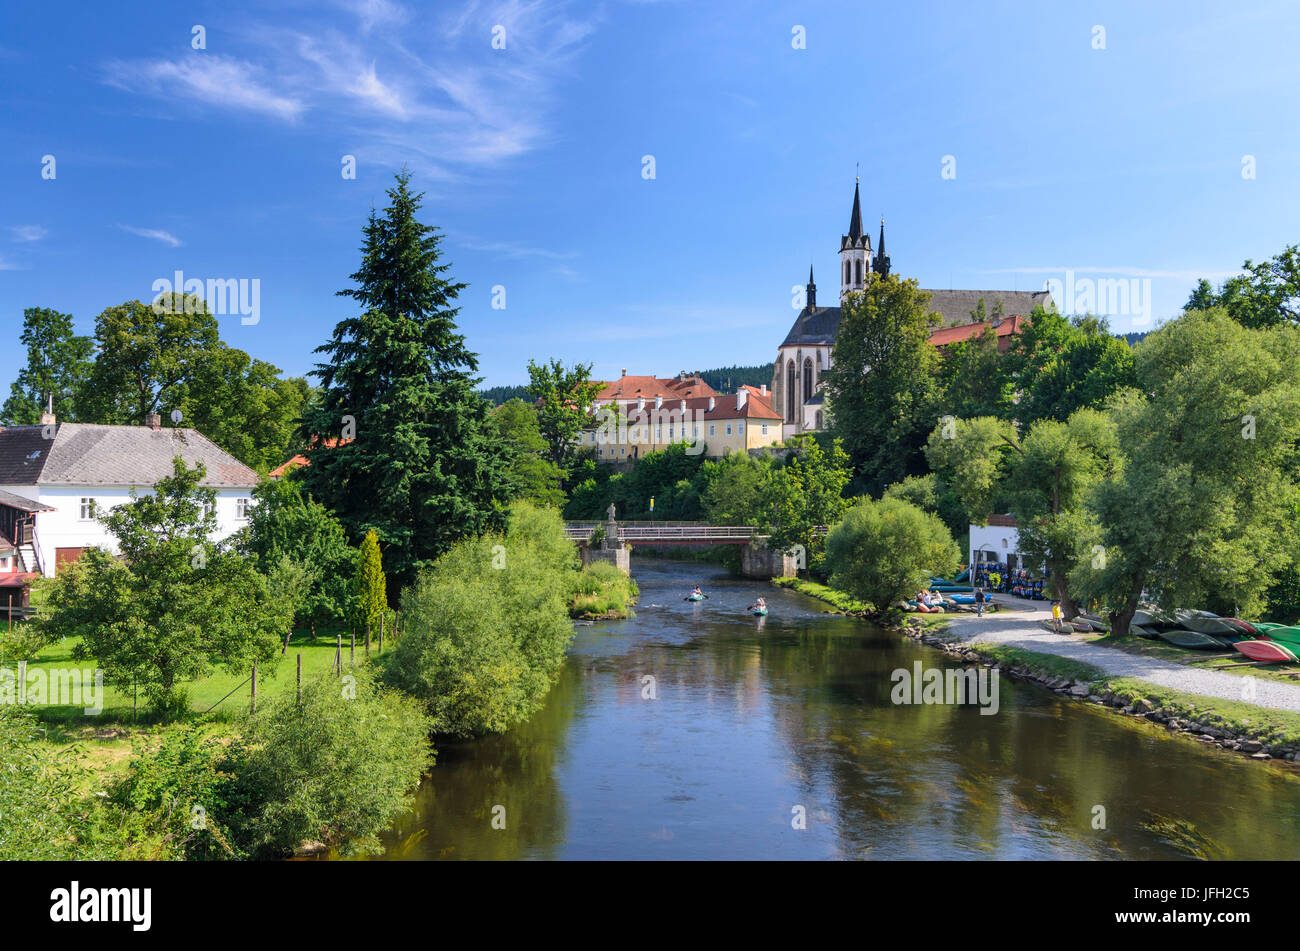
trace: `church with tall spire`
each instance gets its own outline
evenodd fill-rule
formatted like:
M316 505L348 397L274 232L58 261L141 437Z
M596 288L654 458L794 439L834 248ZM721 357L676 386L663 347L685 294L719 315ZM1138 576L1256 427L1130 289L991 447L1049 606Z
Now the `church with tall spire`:
M841 316L840 306L818 306L813 268L810 264L803 307L778 350L771 389L773 408L782 414L782 437L824 429L830 420L823 393L823 377L833 364L833 347ZM982 312L992 315L990 323L998 334L1018 332L1019 323L1037 306L1052 307L1048 291L968 290L925 290L931 296L930 307L941 319L941 328L949 329L954 340L976 335L983 328L972 323L982 298L985 304ZM871 273L884 278L891 273L891 261L885 250L884 218L881 219L878 242L875 251L862 223L860 183L855 182L848 232L840 237L839 302L842 306L849 294L862 292ZM943 346L937 332L930 342ZM962 333L961 327L969 327L969 334Z

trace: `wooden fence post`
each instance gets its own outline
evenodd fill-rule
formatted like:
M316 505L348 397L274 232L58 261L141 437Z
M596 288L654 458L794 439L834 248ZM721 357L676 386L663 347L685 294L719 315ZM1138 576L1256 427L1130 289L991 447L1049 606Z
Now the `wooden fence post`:
M302 653L300 650L297 654L297 698L300 703L301 700L302 676Z
M256 661L252 667L251 684L251 712L255 714L257 703L257 677L258 669Z
M336 652L335 669L337 674L341 674L341 632L336 634Z
M355 632L350 632L350 665L355 665Z
M371 628L369 623L367 623L365 642L365 650L366 656L368 659L370 655L371 639Z

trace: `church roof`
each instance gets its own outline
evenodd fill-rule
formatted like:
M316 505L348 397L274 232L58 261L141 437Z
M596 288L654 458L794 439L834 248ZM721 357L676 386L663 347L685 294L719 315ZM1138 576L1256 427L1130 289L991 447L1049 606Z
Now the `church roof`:
M970 325L972 312L977 310L980 298L984 298L986 314L991 318L994 314L997 303L1001 302L1001 317L1008 318L1028 316L1036 306L1049 307L1050 295L1048 291L962 290L927 290L923 291L931 295L929 309L942 317L942 328ZM804 307L781 346L833 345L841 317L841 309L837 307L820 307L810 310Z

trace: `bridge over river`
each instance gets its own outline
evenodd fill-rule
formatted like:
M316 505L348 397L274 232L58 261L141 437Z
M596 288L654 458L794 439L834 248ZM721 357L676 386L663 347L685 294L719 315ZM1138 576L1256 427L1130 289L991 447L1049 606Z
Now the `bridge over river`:
M742 573L748 577L765 578L792 574L807 562L801 551L780 552L770 549L767 544L768 536L751 526L719 526L702 522L680 521L575 521L565 523L565 534L582 549L584 564L600 560L612 562L630 574L630 544L658 547L697 547L717 545L733 545L742 547ZM605 535L592 545L593 534L603 529ZM823 536L827 529L820 525L814 531Z

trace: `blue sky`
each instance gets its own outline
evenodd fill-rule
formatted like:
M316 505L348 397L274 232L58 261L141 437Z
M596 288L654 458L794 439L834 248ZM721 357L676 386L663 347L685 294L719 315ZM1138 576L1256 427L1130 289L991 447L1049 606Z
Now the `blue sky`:
M298 375L352 303L334 295L357 265L361 223L404 163L426 194L425 220L443 228L454 277L469 283L460 320L488 385L525 382L528 358L591 362L598 377L771 361L794 316L790 291L816 265L820 303L835 302L839 237L847 228L856 164L873 242L883 213L894 270L929 287L1037 289L1050 277L1150 279L1155 320L1178 311L1197 276L1221 278L1300 239L1299 13L1294 4L1040 3L400 2L74 4L9 0L0 34L0 174L0 383L14 376L22 308L42 305L73 313L83 333L106 306L152 295L152 283L181 269L187 277L260 280L260 321L222 317L224 340ZM356 180L341 177L342 156L356 156ZM655 156L655 179L642 178L642 156ZM55 179L41 178L44 155L55 156ZM493 286L505 287L505 310L492 309ZM193 26L204 26L206 49L192 49ZM794 27L805 28L806 49L792 48ZM492 48L495 26L504 26L505 50ZM945 155L955 159L955 178L941 175Z

